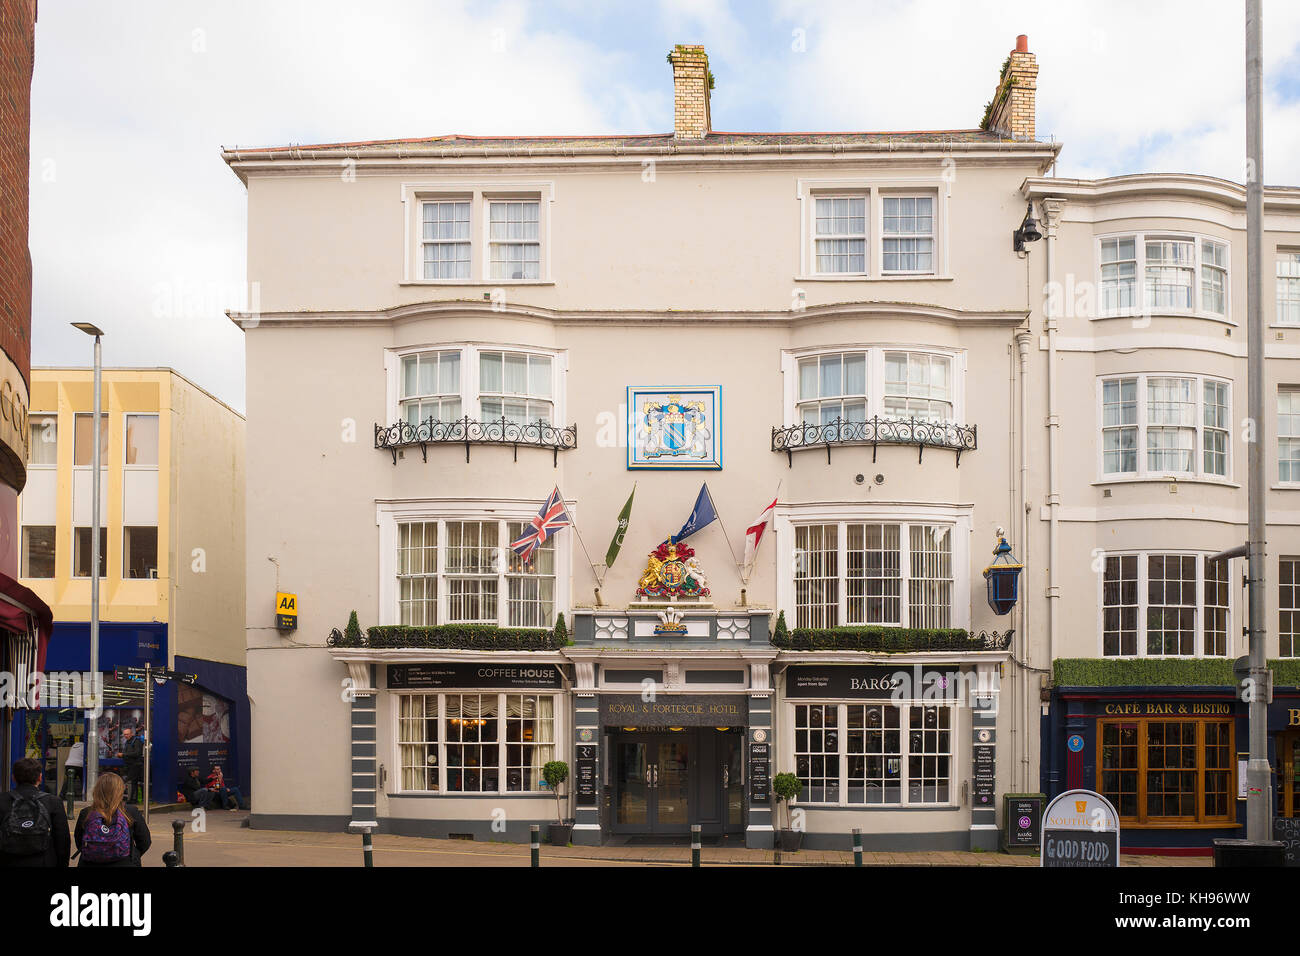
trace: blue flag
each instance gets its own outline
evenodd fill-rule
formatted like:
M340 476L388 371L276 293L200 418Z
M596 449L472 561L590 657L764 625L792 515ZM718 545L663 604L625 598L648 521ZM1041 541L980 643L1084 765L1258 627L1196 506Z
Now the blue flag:
M706 482L702 487L690 516L677 535L670 538L670 542L675 543L687 537L716 520L717 516Z

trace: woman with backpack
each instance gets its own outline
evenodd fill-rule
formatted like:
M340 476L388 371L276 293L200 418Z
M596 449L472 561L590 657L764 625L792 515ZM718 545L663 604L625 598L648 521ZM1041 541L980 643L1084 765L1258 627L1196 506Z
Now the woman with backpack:
M80 854L78 866L91 867L141 867L141 857L151 847L151 836L140 810L124 802L125 784L121 777L114 773L105 773L98 778L94 788L91 805L83 809L77 819L74 831L74 839Z

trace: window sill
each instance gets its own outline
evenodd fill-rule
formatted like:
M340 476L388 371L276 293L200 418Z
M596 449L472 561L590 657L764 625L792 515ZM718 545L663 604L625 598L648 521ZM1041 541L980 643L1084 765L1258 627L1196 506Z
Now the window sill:
M496 791L456 792L401 791L385 793L387 798L446 799L464 798L475 799L485 798L500 799L512 799L516 798L533 799L544 798L548 800L554 800L554 794L549 792L523 792L519 791L505 792Z
M554 280L546 279L530 280L524 279L477 280L440 279L436 280L407 280L400 282L399 286L487 287L510 286L555 286Z
M796 275L793 281L800 282L880 282L903 281L953 281L956 276L933 274L886 274L882 275Z
M1270 490L1277 490L1281 491L1292 490L1300 490L1300 483L1277 483L1270 486Z
M1223 479L1189 475L1168 474L1163 476L1120 476L1103 478L1090 483L1095 487L1104 487L1112 485L1137 484L1191 484L1217 486L1233 489L1240 489L1242 484ZM1300 488L1300 483L1294 487Z
M810 811L868 811L872 812L885 811L947 811L962 810L962 805L954 803L938 804L934 803L914 804L872 804L868 805L848 804L817 804L796 802L791 805Z
M1240 327L1240 323L1226 316L1218 314L1186 311L1163 310L1148 312L1125 312L1093 315L1089 317L1089 321L1124 320L1136 320L1160 318L1189 319L1198 319L1216 322L1229 327Z
M1300 331L1300 324L1294 323L1270 323L1267 327L1271 329Z

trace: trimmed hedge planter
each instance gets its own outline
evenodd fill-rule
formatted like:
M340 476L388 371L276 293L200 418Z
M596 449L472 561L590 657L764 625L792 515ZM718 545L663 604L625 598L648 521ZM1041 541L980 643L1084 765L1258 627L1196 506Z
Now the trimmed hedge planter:
M567 636L560 631L561 626L558 621L556 630L520 628L502 628L486 625L444 625L427 627L409 626L374 626L367 629L364 636L332 633L329 644L336 647L456 649L499 651L543 651L560 649L568 644Z
M1057 659L1053 664L1053 681L1055 686L1099 687L1104 686L1199 686L1214 687L1235 685L1232 660L1224 658L1206 659ZM1269 660L1268 665L1272 671L1275 686L1300 686L1300 659Z

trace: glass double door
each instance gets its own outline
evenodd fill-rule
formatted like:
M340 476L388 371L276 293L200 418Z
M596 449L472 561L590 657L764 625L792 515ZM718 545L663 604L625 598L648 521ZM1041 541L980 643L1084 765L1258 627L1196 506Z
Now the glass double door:
M688 832L691 819L690 812L691 766L693 735L677 734L662 735L619 735L615 744L617 777L615 819L616 828L625 832L668 833Z

